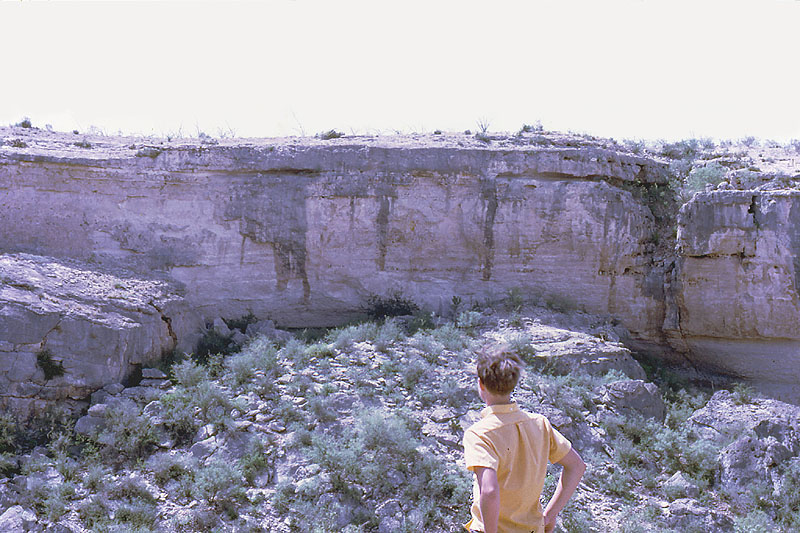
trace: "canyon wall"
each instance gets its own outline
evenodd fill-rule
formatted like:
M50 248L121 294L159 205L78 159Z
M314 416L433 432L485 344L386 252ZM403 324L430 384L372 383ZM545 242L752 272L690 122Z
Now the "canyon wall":
M3 150L0 163L0 250L74 258L146 271L164 271L185 286L187 299L207 318L241 316L249 311L285 326L323 326L341 323L360 311L370 295L398 291L433 310L446 310L454 294L464 301L502 298L509 289L518 288L595 312L617 314L636 335L655 339L664 314L645 248L655 231L652 214L618 183L664 181L664 168L651 160L597 148L462 147L452 142L437 146L408 140L340 139L336 142L312 140L205 146L128 147L121 144L82 150L73 146Z
M0 129L5 138L18 137L0 148L0 252L39 254L162 276L178 284L187 303L205 319L238 317L249 312L285 327L338 325L359 314L369 297L396 291L434 311L447 313L453 295L467 302L501 298L511 289L566 307L615 316L630 331L633 342L679 350L698 362L729 373L788 382L798 378L798 223L797 192L716 191L698 195L681 210L676 255L656 253L659 229L644 199L648 187L667 182L666 163L566 138L544 145L514 138L484 143L466 135L317 139L223 140L217 143L100 137L84 144L65 134Z
M665 331L674 347L689 354L697 363L725 372L758 380L779 381L796 385L800 379L800 190L716 190L698 194L680 210L678 224L677 264L674 270L675 302L665 323Z

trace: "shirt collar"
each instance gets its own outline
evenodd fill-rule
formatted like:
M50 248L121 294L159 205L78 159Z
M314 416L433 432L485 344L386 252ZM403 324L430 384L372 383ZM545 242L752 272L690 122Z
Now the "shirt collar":
M482 409L481 414L482 418L486 417L493 414L497 415L500 414L505 414L514 412L519 411L518 405L514 402L507 404L499 404L486 407Z

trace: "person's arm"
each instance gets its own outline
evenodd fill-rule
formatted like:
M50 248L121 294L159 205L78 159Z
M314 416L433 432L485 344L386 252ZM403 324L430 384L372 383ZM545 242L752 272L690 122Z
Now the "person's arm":
M499 486L496 472L493 468L480 467L476 467L474 471L476 475L480 493L479 505L485 533L497 533L498 522L499 518L500 499Z
M585 471L586 467L585 463L573 448L557 463L563 466L558 485L544 512L545 533L552 532L555 528L557 516L565 506L575 491Z

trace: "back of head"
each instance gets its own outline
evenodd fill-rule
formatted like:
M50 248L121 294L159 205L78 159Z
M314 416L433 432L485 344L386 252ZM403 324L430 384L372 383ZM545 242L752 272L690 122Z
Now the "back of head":
M486 389L493 394L500 395L510 394L514 389L520 377L522 368L522 361L510 348L507 344L501 344L479 352L477 363L477 374Z

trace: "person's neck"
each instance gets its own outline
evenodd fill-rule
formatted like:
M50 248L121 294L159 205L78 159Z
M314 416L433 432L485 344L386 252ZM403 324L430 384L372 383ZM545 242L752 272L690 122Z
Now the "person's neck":
M498 405L508 404L512 403L509 395L501 396L497 396L489 394L485 399L487 406L491 406Z

